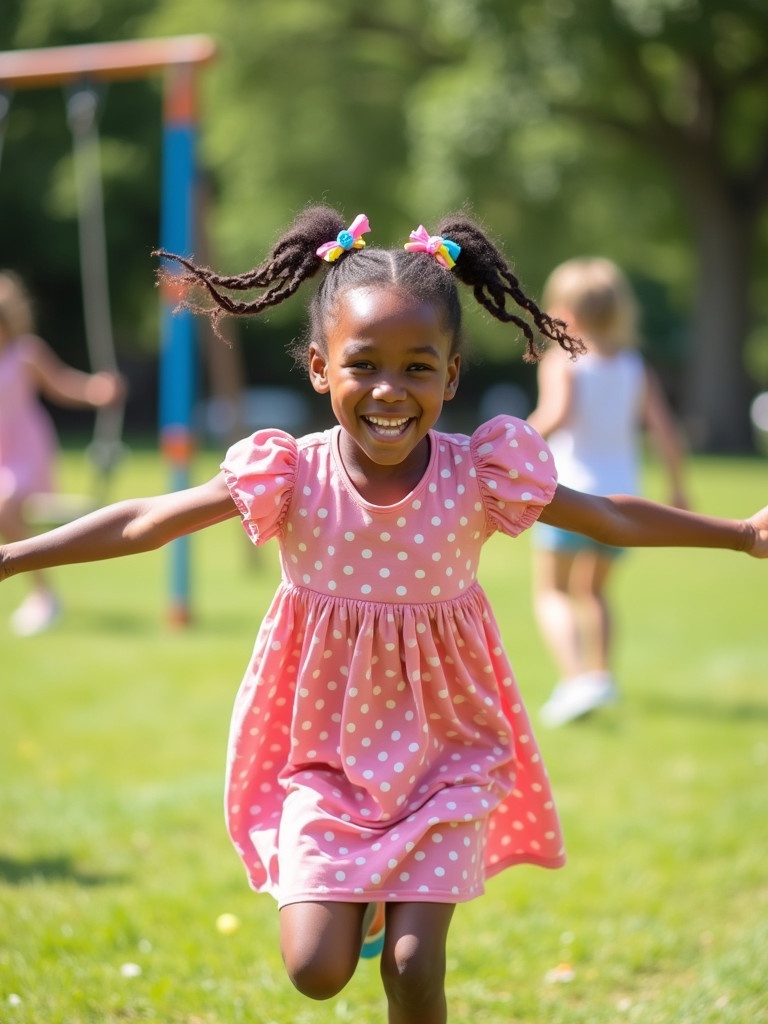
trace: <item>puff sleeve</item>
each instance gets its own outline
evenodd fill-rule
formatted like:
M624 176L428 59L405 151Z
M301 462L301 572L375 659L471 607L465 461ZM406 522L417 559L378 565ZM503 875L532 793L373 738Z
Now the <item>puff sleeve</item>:
M552 500L557 484L557 474L552 454L547 444L533 428L519 418L504 415L496 417L479 427L469 440L472 458L489 525L489 532L500 531L511 536L517 536L537 520L543 508Z
M291 500L297 470L298 454L297 441L290 435L278 429L265 429L239 441L230 447L221 465L230 493L242 517L244 528L254 543L260 545L280 533Z

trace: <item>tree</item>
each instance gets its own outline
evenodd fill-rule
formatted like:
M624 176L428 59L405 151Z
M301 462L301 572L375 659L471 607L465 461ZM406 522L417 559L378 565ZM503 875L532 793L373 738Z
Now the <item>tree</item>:
M684 410L694 444L714 451L742 450L749 445L748 403L750 387L744 356L757 311L767 300L761 281L765 260L765 232L760 223L768 195L768 7L759 0L648 0L548 0L509 4L504 0L446 5L443 24L453 22L469 40L459 73L464 75L472 61L477 67L470 107L467 82L454 89L445 75L440 99L436 89L421 122L426 149L440 137L469 175L476 177L470 154L451 126L477 137L489 154L503 132L527 136L528 154L512 144L509 151L524 163L538 165L545 178L566 178L573 169L573 155L555 141L558 123L564 132L575 131L582 158L588 160L599 183L616 156L623 153L659 180L662 171L686 213L694 258L692 299L693 329L686 370ZM638 224L637 210L626 210L623 223ZM635 180L637 169L624 168L627 180ZM648 243L636 236L636 245L648 252ZM591 157L583 149L585 140L593 147Z
M768 9L763 0L421 0L363 4L356 0L293 0L286 4L232 0L110 0L105 4L9 1L11 9L1 31L5 46L38 46L124 37L209 32L219 41L220 57L202 78L201 156L217 185L211 229L217 265L237 271L259 260L281 227L307 202L327 200L353 216L363 210L370 216L376 241L391 245L415 226L467 201L518 264L524 286L535 295L552 265L567 256L599 251L618 260L651 298L646 309L659 321L659 294L692 323L682 379L684 411L697 447L740 451L749 446L747 355L758 353L756 321L768 317L765 211L768 167ZM152 275L148 252L156 242L156 137L114 88L104 135L116 158L105 161L107 202L116 195L108 228L121 276L114 309L127 337L133 331L139 283ZM45 174L47 163L34 161L17 179L12 207L16 247L31 229L38 252L51 242L43 211L65 219L61 171ZM279 342L302 328L301 299L245 331L260 342L246 347L254 372L274 377L287 364ZM469 334L499 375L517 373L520 347L509 344L510 333L474 314L469 303ZM35 143L47 162L58 137L53 132ZM768 385L768 331L761 342ZM30 132L19 117L14 131Z

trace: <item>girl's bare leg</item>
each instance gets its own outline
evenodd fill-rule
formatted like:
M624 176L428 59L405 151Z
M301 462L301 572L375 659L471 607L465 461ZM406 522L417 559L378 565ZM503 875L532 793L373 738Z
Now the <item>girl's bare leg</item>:
M387 904L386 932L381 964L381 974L388 1002L388 1024L444 1024L448 1018L445 991L446 945L448 929L455 909L453 904L404 902Z
M317 1000L327 999L339 993L351 978L358 964L363 935L363 918L367 907L367 903L302 902L284 906L280 912L281 950L287 973L295 987L303 994Z
M584 551L577 558L572 575L572 591L577 598L582 641L582 656L584 660L584 669L588 671L611 671L612 626L611 615L606 596L607 583L616 560L596 552Z
M534 609L541 633L553 657L561 679L566 680L576 678L582 672L582 654L578 615L571 589L571 574L574 562L574 555L569 553L542 551L534 553Z
M26 539L30 534L23 516L22 503L13 497L9 497L5 500L0 499L0 536L8 542L13 542ZM50 590L47 574L39 570L29 573L34 589L47 592Z

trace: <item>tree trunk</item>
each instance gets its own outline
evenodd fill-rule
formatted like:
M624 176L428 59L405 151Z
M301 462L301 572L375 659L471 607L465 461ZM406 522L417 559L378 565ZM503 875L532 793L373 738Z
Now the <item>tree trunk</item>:
M681 175L684 194L691 214L697 265L694 301L693 330L683 385L683 416L691 445L696 451L744 453L753 447L748 410L752 389L744 362L744 348L751 324L750 301L755 215L737 189L709 163L699 160L686 161L686 173Z
M717 452L744 452L752 446L749 420L750 383L744 364L744 348L750 325L750 271L753 237L752 227L739 210L710 207L700 211L696 230L697 278L692 342L684 385L684 415L692 445L695 449Z

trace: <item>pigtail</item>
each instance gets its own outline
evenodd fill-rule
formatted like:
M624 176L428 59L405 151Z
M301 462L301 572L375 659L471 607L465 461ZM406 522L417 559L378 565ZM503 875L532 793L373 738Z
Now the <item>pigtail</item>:
M305 209L275 244L268 258L261 264L239 275L229 276L219 274L210 268L196 264L193 260L161 249L152 254L182 265L184 269L181 274L162 268L158 274L159 282L176 292L181 292L178 308L208 314L214 329L219 335L218 322L225 315L255 315L269 307L277 305L295 293L302 283L315 275L325 265L316 254L316 249L329 239L336 237L344 227L344 221L340 214L328 207L318 206ZM250 300L240 299L228 293L256 290L264 289L262 294ZM207 294L207 301L196 298L202 288Z
M451 274L472 288L475 300L499 321L513 323L520 328L526 339L525 362L538 362L541 357L541 344L528 321L507 309L508 298L529 315L541 337L554 341L573 357L585 350L581 340L568 335L565 322L551 317L523 292L519 282L504 256L477 225L461 213L444 217L437 229L438 234L455 242L461 247L461 253Z

